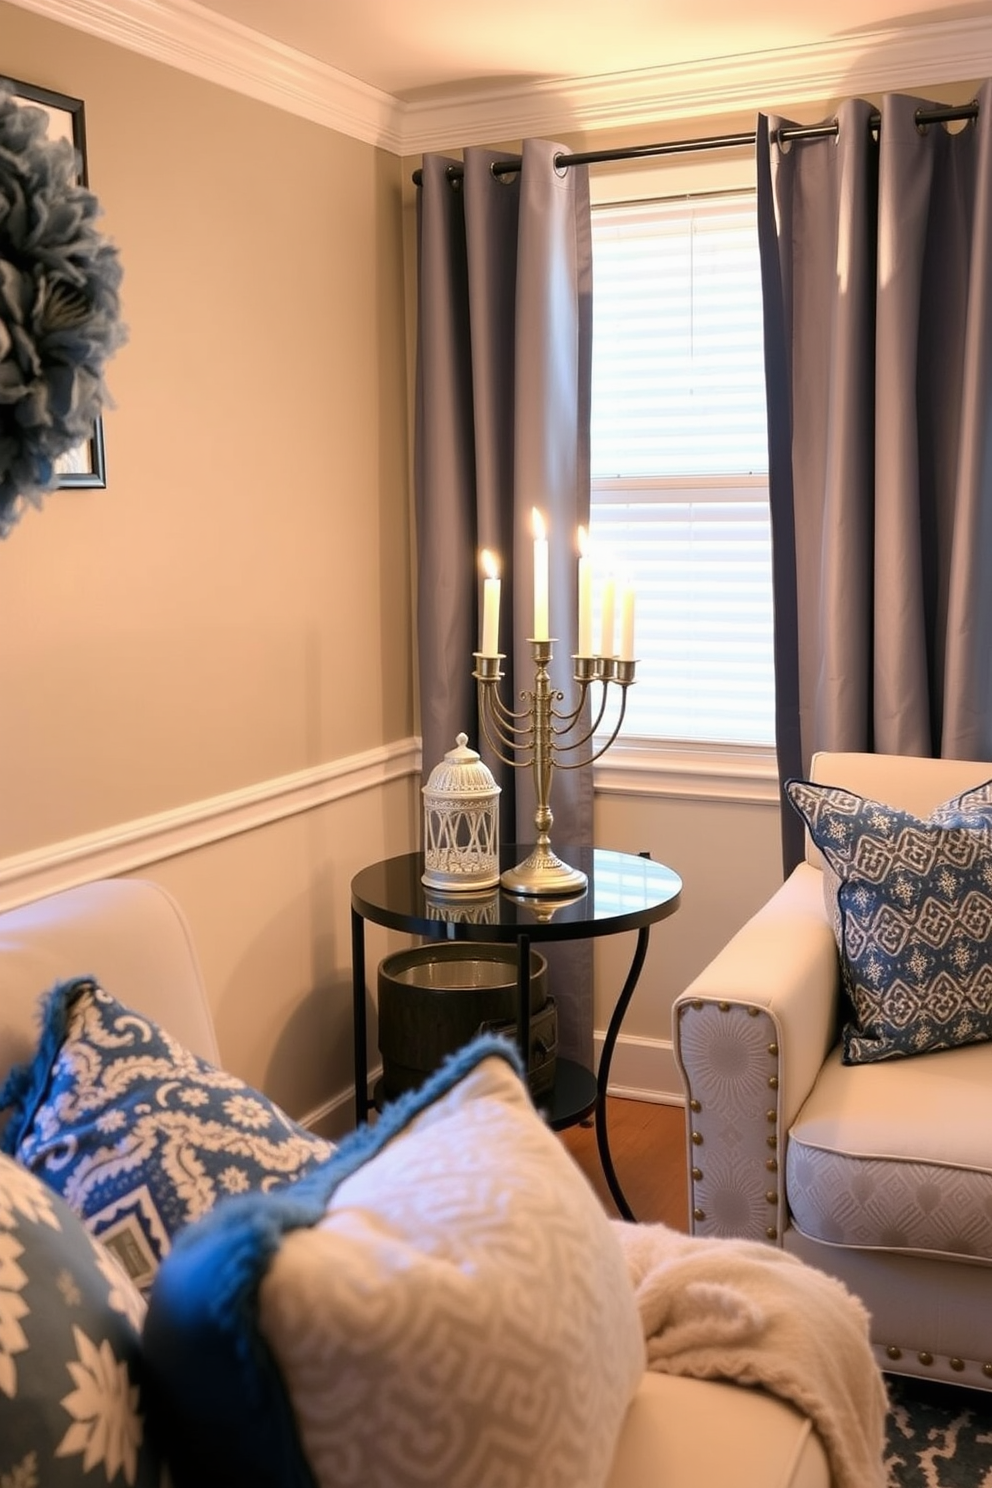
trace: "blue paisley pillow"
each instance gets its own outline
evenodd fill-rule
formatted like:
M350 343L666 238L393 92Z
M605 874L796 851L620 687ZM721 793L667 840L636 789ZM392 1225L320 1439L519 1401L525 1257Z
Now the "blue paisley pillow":
M826 861L825 891L839 949L843 981L852 1013L843 1030L845 1063L853 1064L921 1054L992 1039L992 780L943 803L927 819L832 786L792 779L785 790Z
M85 1482L125 1488L157 1488L166 1481L159 1456L146 1428L146 1385L140 1338L146 1304L111 1255L91 1237L65 1203L29 1171L0 1154L0 1484L73 1488Z
M146 1291L174 1236L226 1195L276 1187L299 1177L334 1153L333 1145L290 1120L273 1102L238 1079L187 1051L151 1020L126 1008L90 979L79 979L56 986L44 1002L39 1048L33 1060L13 1070L0 1093L0 1109L12 1108L0 1145L58 1192L97 1238L110 1248L138 1287Z

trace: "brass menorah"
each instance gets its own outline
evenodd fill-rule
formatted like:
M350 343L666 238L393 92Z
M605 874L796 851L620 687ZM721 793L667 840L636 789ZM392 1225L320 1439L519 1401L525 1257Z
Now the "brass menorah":
M573 676L579 690L577 702L570 712L559 710L566 694L552 687L548 669L553 656L551 639L530 639L535 667L534 689L520 691L526 706L518 712L508 707L499 695L504 653L491 654L475 653L481 728L494 755L513 768L532 768L536 801L535 819L536 843L526 859L501 874L501 884L507 891L523 895L566 895L579 893L587 887L586 873L563 862L552 848L550 834L553 823L550 799L554 768L576 769L592 764L613 744L623 723L628 688L635 680L636 661L601 655L573 655ZM608 739L579 758L570 757L590 745L605 716L611 683L621 687L620 711ZM568 738L580 725L589 690L597 682L603 686L598 711L592 724L574 737Z

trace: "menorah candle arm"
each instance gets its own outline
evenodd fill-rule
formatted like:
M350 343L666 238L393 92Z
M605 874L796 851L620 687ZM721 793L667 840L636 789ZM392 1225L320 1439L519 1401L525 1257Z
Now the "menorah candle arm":
M634 680L636 662L610 657L573 656L573 675L580 692L576 708L565 714L554 707L565 695L552 687L549 672L553 642L549 639L531 639L535 676L534 690L520 693L527 706L517 713L509 709L499 695L502 657L475 653L480 725L487 742L498 759L510 767L533 770L536 845L526 859L501 875L501 885L510 892L528 895L580 893L587 885L586 874L563 863L551 846L550 835L553 819L550 804L554 768L580 768L600 757L614 743L624 719L627 688ZM571 761L561 758L591 743L605 716L609 683L620 684L622 694L619 715L608 739L589 756ZM589 727L579 724L592 681L603 684L597 715ZM578 726L582 733L569 742L565 737Z

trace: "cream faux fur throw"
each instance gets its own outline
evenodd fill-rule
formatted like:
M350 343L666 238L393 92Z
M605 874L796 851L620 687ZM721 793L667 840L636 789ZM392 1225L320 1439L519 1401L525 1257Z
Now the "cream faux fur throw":
M660 1225L641 1225L612 1221L625 1253L643 1322L649 1368L658 1372L728 1380L762 1388L792 1403L810 1418L827 1451L834 1488L882 1488L887 1393L870 1348L868 1316L862 1304L837 1280L772 1246L743 1240L690 1237Z

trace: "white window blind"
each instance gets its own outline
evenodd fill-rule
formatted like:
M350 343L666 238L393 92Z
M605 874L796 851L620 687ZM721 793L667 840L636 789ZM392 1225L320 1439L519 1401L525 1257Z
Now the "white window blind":
M594 281L591 534L598 573L632 580L637 590L637 682L628 695L624 737L770 746L774 739L771 562L760 282L753 192L730 197L663 201L593 209Z

